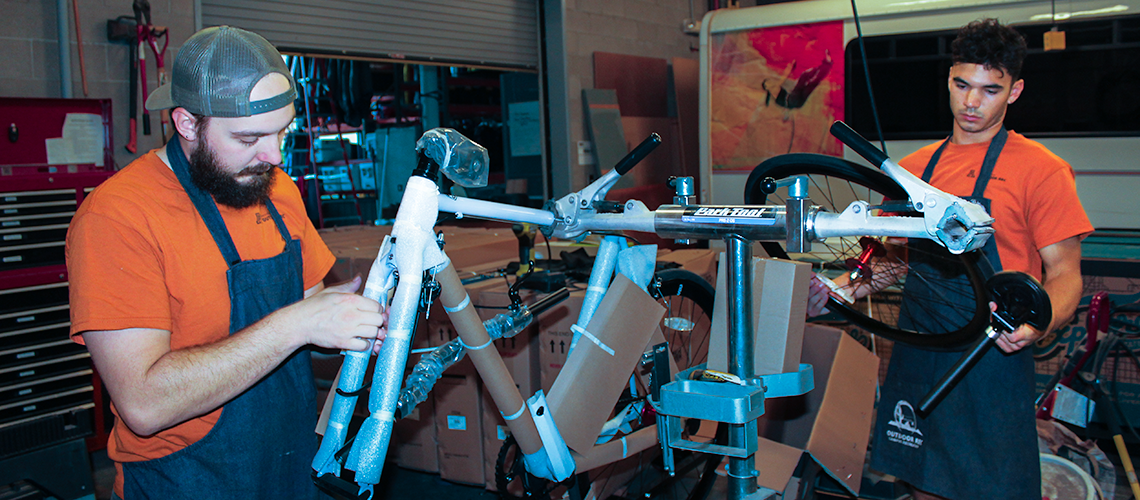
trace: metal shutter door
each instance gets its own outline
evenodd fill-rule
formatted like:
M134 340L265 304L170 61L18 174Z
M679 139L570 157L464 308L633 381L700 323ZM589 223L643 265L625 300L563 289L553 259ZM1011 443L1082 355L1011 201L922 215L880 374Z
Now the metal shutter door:
M202 26L231 25L259 33L284 52L400 60L410 62L497 67L507 69L538 69L538 42L536 0L386 0L361 1L339 0L200 0Z

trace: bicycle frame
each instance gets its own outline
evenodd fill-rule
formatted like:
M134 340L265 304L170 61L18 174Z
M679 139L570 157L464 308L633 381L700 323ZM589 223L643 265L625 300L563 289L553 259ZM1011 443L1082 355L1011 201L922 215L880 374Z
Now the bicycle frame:
M389 310L388 335L378 355L369 402L370 414L356 436L345 466L355 472L361 495L379 481L390 437L425 273L440 283L439 298L494 401L518 443L530 473L560 481L575 471L589 470L650 447L659 442L655 426L648 426L618 441L596 446L585 454L570 453L553 428L574 423L552 422L540 393L525 403L496 349L485 349L493 340L472 306L454 268L435 240L432 228L440 211L510 222L526 222L541 226L548 237L575 238L591 232L624 231L654 233L666 238L687 239L724 238L728 244L729 370L747 381L753 378L750 287L751 241L810 240L836 236L897 236L935 239L945 245L960 244L959 251L980 247L988 237L986 218L952 207L969 204L918 181L906 180L923 198L912 204L925 214L923 218L871 216L867 202L854 202L841 214L827 213L817 207L664 205L653 212L636 199L625 203L620 213L601 213L596 207L627 167L614 169L584 189L549 204L547 211L441 195L435 180L440 165L426 158L409 179L390 239L386 240L369 276L365 295L385 303L398 273L399 278ZM347 353L325 438L313 465L316 474L341 474L335 456L344 445L347 425L356 397L347 395L359 390L370 350L359 353ZM754 456L729 459L730 493L740 499L755 488ZM744 424L731 424L729 444L747 441ZM972 231L968 237L945 238L943 226ZM939 201L941 212L934 213L932 200ZM598 272L608 282L609 273Z

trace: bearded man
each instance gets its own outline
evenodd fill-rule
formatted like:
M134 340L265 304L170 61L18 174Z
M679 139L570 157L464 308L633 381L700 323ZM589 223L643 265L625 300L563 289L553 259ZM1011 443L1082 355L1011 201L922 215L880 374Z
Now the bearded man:
M278 51L260 35L226 26L203 29L184 43L173 65L171 83L154 90L145 103L149 110L169 109L176 133L166 146L143 155L96 189L77 211L66 239L73 340L85 344L110 395L116 420L108 444L108 455L116 464L115 497L128 500L143 498L316 498L309 463L316 451L316 406L308 346L351 350L377 349L385 336L385 318L378 303L355 294L360 279L324 289L323 280L335 260L307 217L298 189L281 169L281 140L294 117L295 84Z

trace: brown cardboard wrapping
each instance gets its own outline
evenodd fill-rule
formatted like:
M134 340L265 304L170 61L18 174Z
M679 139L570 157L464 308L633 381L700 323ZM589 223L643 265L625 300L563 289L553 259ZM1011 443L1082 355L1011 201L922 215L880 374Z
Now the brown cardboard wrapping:
M761 375L783 373L797 371L800 360L811 266L806 263L779 259L753 258L752 294L754 353L754 374ZM727 275L725 259L722 258L717 279L712 328L713 332L727 332ZM728 372L727 335L713 335L710 339L708 368Z
M765 400L766 413L758 424L762 430L757 455L757 466L761 473L759 484L777 491L784 491L803 453L807 453L824 468L826 472L848 488L852 494L858 494L872 420L879 359L857 341L839 329L810 323L805 327L803 361L813 366L815 389L802 396Z
M442 479L459 483L484 485L482 429L480 404L481 394L480 385L475 375L454 375L444 374L437 383L432 393L435 400L435 424L437 433L439 470Z
M616 401L622 389L628 385L627 374L632 373L645 347L663 317L664 308L625 276L618 274L615 279L585 330L595 336L611 353L583 336L568 358L547 398L554 419L564 440L571 449L583 454L593 446L603 424L612 411L612 402ZM582 404L588 400L594 404Z
M494 344L523 398L528 398L539 389L538 343L538 328L533 324L512 338L495 340ZM495 461L505 439L510 433L505 420L485 388L482 400L482 411L485 485L488 490L496 491L494 476ZM485 306L504 306L509 304L509 299L501 281L498 287L489 287L478 290L478 299L472 290L473 301ZM480 317L489 318L504 311L500 309L480 309ZM518 408L504 410L508 415L513 414Z

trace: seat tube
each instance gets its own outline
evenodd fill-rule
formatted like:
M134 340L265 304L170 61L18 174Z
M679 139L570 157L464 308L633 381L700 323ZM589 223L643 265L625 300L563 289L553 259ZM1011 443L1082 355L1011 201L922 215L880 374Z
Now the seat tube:
M753 271L751 242L737 236L726 237L727 248L727 270L728 338L729 372L747 381L754 376L753 345L752 277ZM728 467L728 498L736 500L745 498L757 490L757 472L755 468L755 454L744 458L730 457ZM729 447L744 448L748 438L746 434L748 428L747 424L729 424Z

